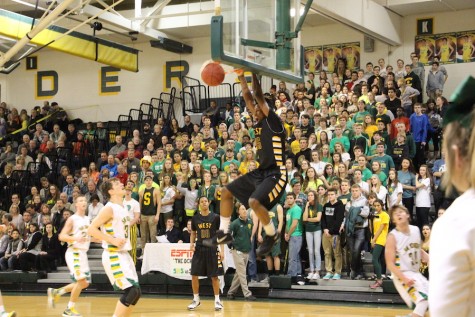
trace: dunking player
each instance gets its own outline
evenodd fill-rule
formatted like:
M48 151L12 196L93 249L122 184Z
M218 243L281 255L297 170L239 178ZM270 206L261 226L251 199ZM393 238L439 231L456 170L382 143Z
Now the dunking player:
M58 289L48 288L48 304L52 307L54 307L60 296L69 292L71 293L67 309L63 312L62 316L81 316L75 308L75 304L82 290L88 287L91 280L91 276L89 267L87 254L90 244L90 236L86 233L90 224L90 219L86 216L87 202L85 196L79 196L76 200L76 212L73 216L69 217L59 236L60 240L68 243L68 248L65 255L66 262L71 274L73 283Z
M98 215L93 221L88 230L88 234L95 238L103 241L102 245L104 249L102 256L103 265L106 273L111 283L115 290L125 290L117 303L113 317L123 317L130 316L133 308L141 297L141 291L138 282L138 278L133 260L128 252L132 249L129 238L130 230L130 223L131 219L128 212L123 205L123 198L125 194L124 186L117 178L113 178L104 182L102 186L104 195L109 201L100 211Z
M419 272L421 260L428 263L428 254L421 249L421 238L419 228L415 226L409 225L410 214L407 208L403 206L394 205L390 210L391 219L396 226L387 237L385 256L387 267L392 272L394 284L399 293L408 306L414 309L410 317L423 317L428 309L428 298L429 284L426 278Z
M213 291L215 296L215 310L220 311L224 308L219 297L220 290L218 276L223 274L223 267L220 261L219 254L216 246L207 247L202 245L202 241L206 238L214 236L219 227L220 218L209 210L209 199L205 196L199 197L199 212L195 213L192 219L192 231L190 237L190 250L194 251L191 264L192 287L193 291L193 302L188 306L188 310L194 310L200 305L199 288L199 277L204 276L209 277L212 282Z
M285 167L285 129L279 117L268 105L264 98L261 88L256 75L252 75L252 85L254 97L251 93L242 72L239 77L241 85L243 97L249 110L257 122L255 126L255 143L259 168L238 178L223 188L221 199L221 219L220 228L215 237L204 241L204 245L211 246L231 242L232 238L229 232L230 218L233 208L233 196L248 208L252 208L262 223L266 236L256 251L257 256L262 256L269 253L279 237L276 233L275 227L269 216L268 212L280 199L284 192L287 181L287 174L280 169ZM254 105L254 98L258 103Z

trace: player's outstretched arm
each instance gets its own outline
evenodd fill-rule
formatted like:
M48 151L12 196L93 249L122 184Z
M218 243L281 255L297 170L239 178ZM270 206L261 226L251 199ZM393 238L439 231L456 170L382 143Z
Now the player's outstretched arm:
M252 84L254 96L260 109L265 116L267 117L270 109L265 99L263 94L261 85L260 84L256 74L252 73Z
M237 75L240 82L242 91L242 95L246 104L246 106L250 112L254 113L254 100L252 95L250 91L246 80L244 76L244 71L243 71Z

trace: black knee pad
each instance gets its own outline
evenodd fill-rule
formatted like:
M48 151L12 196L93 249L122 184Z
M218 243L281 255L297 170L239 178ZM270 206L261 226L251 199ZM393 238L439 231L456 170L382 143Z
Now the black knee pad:
M124 306L128 307L131 305L136 305L141 296L141 291L139 287L133 286L126 289L120 299L120 301Z

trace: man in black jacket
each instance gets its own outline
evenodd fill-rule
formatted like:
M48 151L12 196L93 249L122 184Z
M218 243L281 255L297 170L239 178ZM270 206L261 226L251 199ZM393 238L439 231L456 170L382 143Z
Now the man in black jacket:
M404 66L407 74L404 78L405 81L407 86L410 86L420 92L420 96L422 96L422 85L421 80L418 75L414 73L412 64L408 64Z
M323 232L322 242L325 255L325 266L327 273L322 279L327 280L332 279L337 280L341 278L342 264L342 254L340 240L340 233L343 229L343 224L345 209L345 207L341 201L337 199L337 192L335 188L330 188L327 193L329 201L323 206L323 210L321 223ZM333 275L333 268L332 255L335 259L335 270Z
M165 232L161 233L161 235L164 235L169 242L172 243L176 243L180 240L181 236L181 234L180 230L175 227L174 224L174 219L170 218L172 219L168 219L166 223L166 227Z
M298 169L300 169L301 164L303 160L311 161L311 150L308 146L308 140L306 137L302 137L299 142L300 147L300 151L295 155L294 162L294 166Z

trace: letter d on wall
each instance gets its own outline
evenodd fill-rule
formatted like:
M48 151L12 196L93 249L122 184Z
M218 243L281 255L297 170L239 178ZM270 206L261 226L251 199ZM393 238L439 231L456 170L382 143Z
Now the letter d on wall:
M50 70L52 71L38 71L36 77L36 94L35 99L47 99L56 95L59 89L58 84L58 72Z

